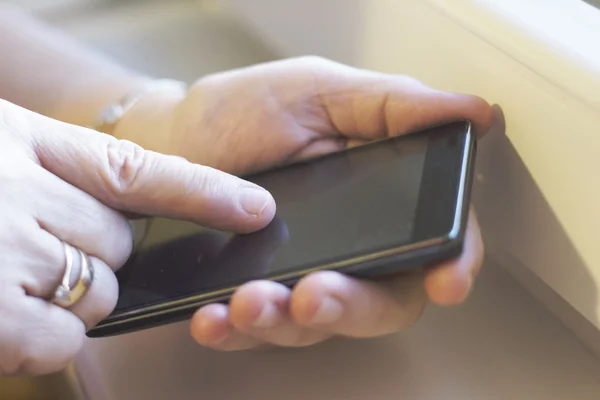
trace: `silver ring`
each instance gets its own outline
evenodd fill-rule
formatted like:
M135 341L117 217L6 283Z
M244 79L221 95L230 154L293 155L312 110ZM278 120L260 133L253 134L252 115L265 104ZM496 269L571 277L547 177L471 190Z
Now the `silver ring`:
M74 248L67 243L63 243L66 260L65 271L60 285L56 290L52 302L57 305L64 308L68 308L72 306L86 294L94 279L94 272L92 263L88 256L80 250ZM81 264L79 275L73 286L70 285L71 277L73 266L74 253L76 251L79 253Z

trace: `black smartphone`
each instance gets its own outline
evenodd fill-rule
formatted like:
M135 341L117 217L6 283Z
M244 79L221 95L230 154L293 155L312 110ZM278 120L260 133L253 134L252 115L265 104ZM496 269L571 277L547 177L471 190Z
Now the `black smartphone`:
M256 233L237 235L208 229L189 222L156 218L151 220L145 236L128 261L116 274L119 282L119 298L114 312L87 333L89 337L109 336L148 328L187 319L201 306L213 302L227 302L237 287L250 280L265 279L277 281L291 287L305 275L317 270L336 270L349 275L371 278L427 266L460 255L467 219L476 141L469 121L459 121L398 137L389 138L244 177L270 191L277 202L277 213L271 224Z

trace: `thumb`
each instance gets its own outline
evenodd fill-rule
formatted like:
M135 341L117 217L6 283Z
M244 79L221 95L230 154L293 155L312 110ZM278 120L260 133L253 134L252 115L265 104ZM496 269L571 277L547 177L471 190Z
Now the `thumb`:
M212 168L191 163L182 158L162 154L146 150L131 142L118 139L95 131L64 123L31 113L30 134L39 163L47 170L69 183L88 193L109 207L125 212L193 221L212 228L242 233L263 229L275 215L275 202L269 192L254 184Z
M484 100L476 96L436 90L409 76L390 74L357 68L322 59L311 60L307 63L319 103L327 117L323 133L335 132L346 137L364 140L378 139L388 135L394 136L462 119L471 120L477 135L481 136L491 128L493 114L490 105Z

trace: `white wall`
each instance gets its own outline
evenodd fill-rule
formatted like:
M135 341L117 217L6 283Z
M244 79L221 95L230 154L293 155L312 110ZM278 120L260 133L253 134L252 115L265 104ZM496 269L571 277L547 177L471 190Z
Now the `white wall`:
M489 255L508 268L560 314L569 308L555 300L563 299L592 325L600 330L600 254L597 243L600 224L600 182L597 178L600 168L600 107L589 94L600 93L600 68L590 60L552 41L548 36L509 13L496 7L497 1L451 0L362 0L342 1L303 0L289 1L261 0L223 0L229 7L268 42L287 55L317 54L360 66L388 72L410 74L438 88L477 94L503 107L507 126L506 135L491 136L482 142L474 200L484 229ZM587 9L577 8L571 11L586 14L564 25L554 25L555 29L577 28L572 23L600 22L600 12L581 2ZM561 315L576 329L586 329L574 315ZM565 0L553 0L552 7L565 6ZM505 2L508 7L517 7L519 2ZM541 3L532 0L528 5L530 9ZM521 18L538 16L520 14Z

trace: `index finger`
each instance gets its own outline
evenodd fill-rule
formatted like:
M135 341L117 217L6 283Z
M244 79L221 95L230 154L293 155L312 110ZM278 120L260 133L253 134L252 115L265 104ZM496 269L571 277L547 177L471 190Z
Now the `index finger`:
M31 131L35 153L42 166L65 181L88 193L106 205L117 210L140 214L195 221L213 228L243 233L261 229L269 223L275 214L275 203L270 193L255 184L209 167L191 163L182 158L148 151L133 143L116 139L108 135L36 115L30 119L36 125Z

